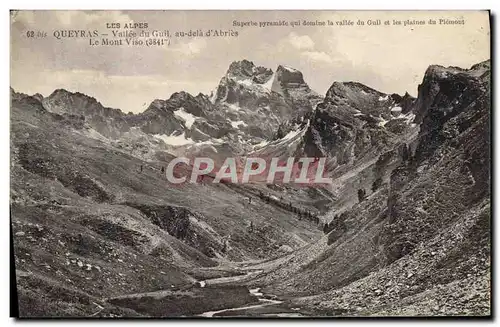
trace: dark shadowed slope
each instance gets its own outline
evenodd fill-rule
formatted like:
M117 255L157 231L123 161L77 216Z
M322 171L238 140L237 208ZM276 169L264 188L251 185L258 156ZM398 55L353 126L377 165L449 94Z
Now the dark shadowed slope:
M318 314L337 315L490 315L490 74L489 61L467 70L430 66L420 87L415 110L421 124L415 151L401 159L401 164L391 174L390 182L383 185L362 202L342 214L330 213L333 218L332 231L316 244L299 250L287 260L283 260L275 270L255 282L256 285L269 285L265 290L289 297L304 296L293 300L295 306L302 306Z
M80 116L52 113L45 110L37 98L12 92L11 113L11 206L19 297L21 315L87 316L95 313L124 315L124 311L102 302L103 298L131 293L180 288L193 283L199 268L218 266L228 260L256 260L281 255L317 239L320 233L316 224L306 220L299 220L297 216L281 208L267 204L255 197L250 205L246 194L224 185L185 185L175 187L167 183L159 169L173 156L165 154L162 161L145 162L103 139L88 137L89 126Z

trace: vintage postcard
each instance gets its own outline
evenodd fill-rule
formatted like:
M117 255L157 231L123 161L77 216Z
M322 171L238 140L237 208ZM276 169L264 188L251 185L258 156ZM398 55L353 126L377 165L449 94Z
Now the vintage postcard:
M14 317L123 318L322 317L491 317L491 176L490 11L209 11L142 10L120 11L10 10L10 214L12 247Z

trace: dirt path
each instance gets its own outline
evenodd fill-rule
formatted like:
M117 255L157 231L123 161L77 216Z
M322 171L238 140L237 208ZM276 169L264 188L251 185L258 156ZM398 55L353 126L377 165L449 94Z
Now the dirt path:
M248 279L263 272L265 270L259 269L257 270L253 270L244 275L240 275L224 277L221 277L210 279L198 282L203 285L201 286L203 287L206 285L217 285L229 283L240 282Z
M205 312L199 315L199 316L204 317L212 317L219 314L227 312L242 311L244 310L255 309L267 306L279 304L283 303L283 301L260 298L259 297L259 302L261 302L260 304L256 304L247 306L242 306L233 308L223 309L215 311L211 311ZM257 289L252 289L251 288L250 293L256 296L263 296L263 293L260 293L260 288L255 288Z
M220 314L226 312L242 311L244 310L261 308L267 306L279 304L283 303L281 302L283 301L273 300L263 299L259 299L262 303L260 304L248 306L238 307L234 308L224 309L216 311L212 311L206 312L198 316L205 317L212 317L215 315Z
M244 304L233 302L235 306L231 308L231 301L227 302L228 308L204 312L196 315L200 317L241 316L249 315L254 316L303 316L298 312L293 310L299 310L298 308L290 309L284 303L284 301L278 299L272 295L262 293L260 288L250 289L242 284L242 292L246 288L251 295L257 297L258 302L251 303L251 301ZM221 289L230 285L241 284L257 276L272 267L272 262L264 262L246 269L247 273L243 275L230 276L207 279L197 281L198 288L206 289L208 290L221 287ZM112 298L115 300L127 298L136 299L147 301L151 297L158 298L183 294L190 295L190 290L161 290L159 291L149 292L128 294Z
M266 296L261 292L259 287L254 289L250 289L250 293L258 297L259 303L257 304L238 306L232 308L222 309L214 311L208 311L198 315L200 317L233 317L237 316L242 317L306 317L308 316L300 312L301 308L297 307L293 308L290 307L282 300L266 298Z

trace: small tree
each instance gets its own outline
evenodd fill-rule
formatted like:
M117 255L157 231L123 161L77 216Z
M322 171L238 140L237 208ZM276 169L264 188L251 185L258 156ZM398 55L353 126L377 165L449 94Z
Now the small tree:
M407 144L403 144L401 150L401 154L403 162L404 161L408 161L410 157L410 152L408 147Z
M366 193L364 189L358 189L358 198L359 202L361 202L365 199L366 195Z
M378 178L373 182L372 187L372 192L374 192L379 189L382 184L382 178L378 177L380 178Z

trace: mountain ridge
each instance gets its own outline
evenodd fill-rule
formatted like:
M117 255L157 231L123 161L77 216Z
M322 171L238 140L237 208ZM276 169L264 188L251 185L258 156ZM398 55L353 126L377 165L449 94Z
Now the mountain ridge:
M51 99L11 91L11 213L19 306L22 316L139 316L192 315L255 303L254 292L283 302L267 307L239 308L245 314L289 313L316 316L490 315L491 222L490 123L490 62L483 62L468 68L429 66L419 87L417 98L383 93L357 83L332 83L331 91L313 109L307 106L297 115L289 115L297 102L311 105L311 95L296 72L284 79L292 84L285 96L261 87L277 74L247 62L235 65L221 87L221 94L234 93L215 101L204 95L195 96L180 92L156 102L146 114L130 115L105 109L97 100L59 90ZM326 187L296 186L284 184L240 184L188 183L174 187L166 182L162 169L176 156L204 155L220 159L237 154L264 157L327 157L327 174L334 182ZM259 100L270 108L265 112L285 115L273 122L274 130L263 125L269 120L252 121ZM260 138L264 127L271 132Z

